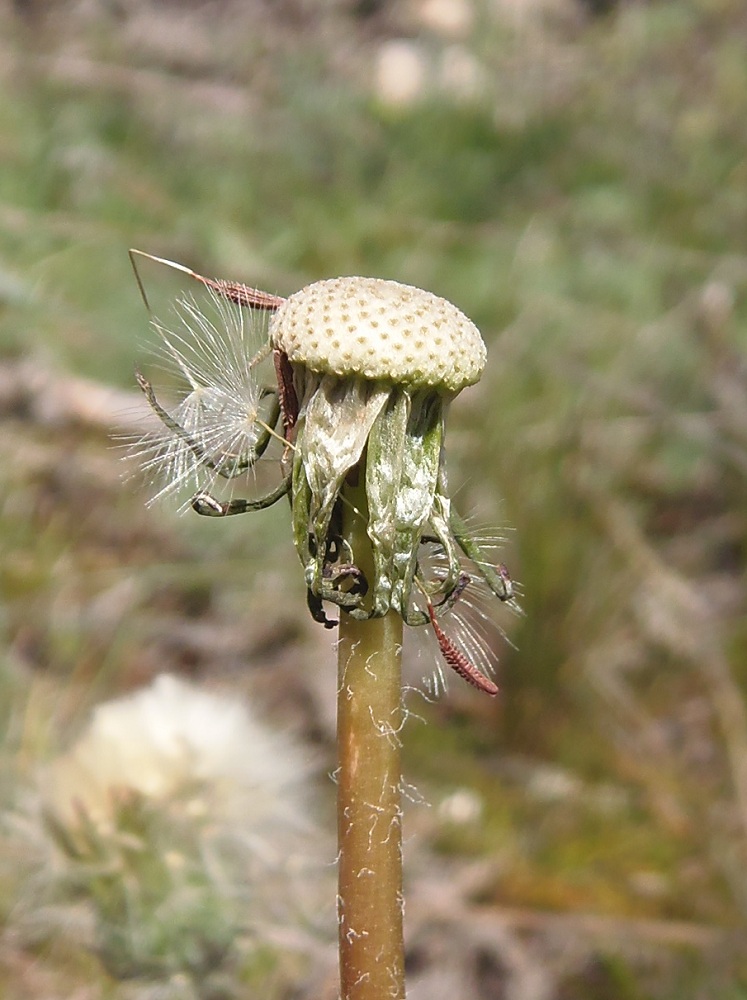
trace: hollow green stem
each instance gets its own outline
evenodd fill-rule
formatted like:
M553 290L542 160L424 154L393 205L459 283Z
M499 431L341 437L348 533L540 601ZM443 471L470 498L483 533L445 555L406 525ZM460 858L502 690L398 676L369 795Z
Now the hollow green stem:
M402 618L394 612L365 621L356 620L341 609L340 614L337 739L338 743L339 947L342 1000L404 1000L404 976L401 813L401 764L400 759ZM356 565L372 580L373 555L366 529L368 515L361 467L359 478L361 485L344 487L343 533L354 554Z

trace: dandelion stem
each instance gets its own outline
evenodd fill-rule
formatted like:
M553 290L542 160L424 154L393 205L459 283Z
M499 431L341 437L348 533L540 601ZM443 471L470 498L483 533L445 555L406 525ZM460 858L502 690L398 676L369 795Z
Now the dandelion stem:
M405 995L403 927L400 758L402 618L395 612L366 621L357 621L341 609L339 630L338 734L339 950L342 1000L403 1000ZM366 528L368 518L362 464L359 470L359 486L344 486L343 532L359 568L372 580L373 555Z

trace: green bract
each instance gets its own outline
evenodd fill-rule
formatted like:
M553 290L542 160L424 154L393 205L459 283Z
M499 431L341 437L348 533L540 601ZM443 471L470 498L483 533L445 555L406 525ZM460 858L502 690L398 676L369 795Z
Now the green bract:
M312 597L344 605L354 617L383 616L393 607L408 621L424 619L410 607L421 539L427 529L446 551L449 569L444 578L426 585L430 593L451 594L459 578L459 563L450 526L450 508L443 457L444 417L450 401L464 386L477 382L485 364L486 349L477 327L451 303L423 290L381 279L348 277L316 282L292 296L274 313L269 330L272 343L289 361L299 412L296 428L292 494L294 539ZM337 551L336 519L342 486L351 471L364 468L368 515L368 533L374 549L375 574L369 598L364 600L354 569L354 554Z

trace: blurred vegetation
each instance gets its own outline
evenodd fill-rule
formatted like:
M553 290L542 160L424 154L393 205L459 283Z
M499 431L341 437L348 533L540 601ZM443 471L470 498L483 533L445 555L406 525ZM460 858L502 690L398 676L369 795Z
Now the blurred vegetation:
M423 820L422 847L438 854L437 866L492 862L470 905L508 908L539 942L553 936L552 914L564 914L580 957L572 968L559 965L549 997L744 998L747 966L737 944L747 928L747 627L745 595L747 440L747 9L741 0L670 0L623 4L594 20L579 11L503 19L483 8L462 45L481 66L481 91L469 100L433 87L411 106L389 107L368 84L377 48L391 37L414 37L433 61L453 42L416 25L410 6L284 4L67 4L0 9L0 401L3 484L0 518L1 788L5 808L14 810L39 765L64 747L92 704L146 681L161 669L214 678L261 695L269 710L316 742L325 739L322 711L309 709L304 661L324 658L305 612L285 523L277 511L218 525L143 506L146 490L121 480L120 458L102 431L59 413L30 378L26 394L16 391L23 366L129 388L148 328L126 255L129 245L284 295L323 275L365 273L417 284L453 300L481 326L490 349L487 377L452 407L449 463L465 509L512 531L505 560L523 587L526 616L514 624L502 659L500 704L486 706L456 686L405 733L408 776L434 802L465 786L480 796L480 820ZM8 998L48 995L95 976L90 960L27 940L12 924L21 863L9 852L0 867L0 904L11 930L3 937L0 982ZM89 996L114 996L104 970ZM148 274L157 295L171 279Z

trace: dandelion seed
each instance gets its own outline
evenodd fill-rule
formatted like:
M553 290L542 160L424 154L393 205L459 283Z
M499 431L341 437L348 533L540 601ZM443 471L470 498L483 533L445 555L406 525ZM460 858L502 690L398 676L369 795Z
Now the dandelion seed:
M161 422L160 430L136 441L130 449L144 471L160 484L151 502L187 489L194 491L211 489L217 478L233 479L249 470L266 446L268 421L275 424L277 404L262 384L258 366L266 356L266 324L212 290L207 293L216 318L209 317L193 298L182 298L175 304L173 322L168 326L155 319L152 324L161 341L156 355L162 369L181 382L178 401L171 411L159 402L149 381L138 373L138 381Z
M435 614L433 606L429 601L428 606L428 613L443 656L447 664L466 681L478 689L490 695L496 695L499 689L495 683L486 676L452 640L448 637L440 626Z
M477 525L471 520L458 522L459 535L467 549L479 559L476 563L461 550L459 561L460 571L457 585L449 597L434 608L439 627L451 646L466 658L471 668L492 682L496 680L501 651L511 643L507 630L511 619L522 614L517 598L520 588L499 560L506 543L506 537L502 532ZM441 665L446 661L443 645L434 630L432 637L437 640L434 644L427 635L423 641L420 631L412 630L412 658L419 663L426 691L415 685L414 691L436 697L447 688L447 680ZM437 538L423 535L419 560L422 576L426 579L445 580L449 573L449 561ZM429 616L427 600L421 597L414 603Z

